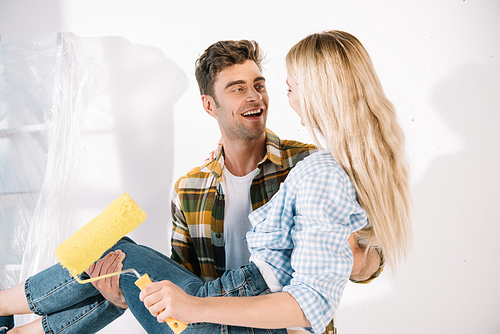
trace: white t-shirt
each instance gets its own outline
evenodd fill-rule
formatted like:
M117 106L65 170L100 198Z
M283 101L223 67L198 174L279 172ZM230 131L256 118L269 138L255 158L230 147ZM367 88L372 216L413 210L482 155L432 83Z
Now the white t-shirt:
M251 230L252 226L247 216L253 211L250 196L250 187L253 179L259 170L258 168L246 175L241 177L232 175L225 167L222 174L222 185L225 196L224 227L225 257L227 270L234 269L239 269L240 267L248 264L250 255L247 245L243 240L247 232Z
M222 174L222 185L225 196L224 227L225 256L226 264L226 270L238 269L242 266L246 265L251 261L255 263L259 269L271 292L278 292L282 291L282 287L274 274L270 265L266 262L251 255L246 244L243 240L247 233L252 227L248 215L253 211L250 196L250 189L252 181L259 169L257 169L244 176L240 177L232 175L225 167ZM296 331L293 333L310 333L302 328L288 328Z

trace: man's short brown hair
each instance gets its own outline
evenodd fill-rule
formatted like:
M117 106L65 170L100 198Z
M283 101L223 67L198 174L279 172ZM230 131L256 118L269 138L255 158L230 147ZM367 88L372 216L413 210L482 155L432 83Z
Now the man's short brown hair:
M196 62L196 67L195 74L199 87L201 95L206 95L210 96L216 100L214 92L214 87L215 79L218 73L227 68L237 64L242 64L248 60L253 60L261 71L261 62L263 58L260 54L260 49L256 41L243 40L235 41L229 40L217 42L208 47Z

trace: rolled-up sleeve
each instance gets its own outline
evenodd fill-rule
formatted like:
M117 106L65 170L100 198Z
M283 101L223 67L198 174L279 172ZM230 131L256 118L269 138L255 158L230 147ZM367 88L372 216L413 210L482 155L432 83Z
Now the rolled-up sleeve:
M291 236L294 245L291 260L293 272L290 284L282 289L294 297L311 323L314 332L321 333L332 318L338 307L342 294L351 272L353 264L353 257L347 240L352 232L361 228L366 224L366 213L359 205L353 192L349 180L342 174L332 170L319 173L314 173L303 179L296 190L295 207Z

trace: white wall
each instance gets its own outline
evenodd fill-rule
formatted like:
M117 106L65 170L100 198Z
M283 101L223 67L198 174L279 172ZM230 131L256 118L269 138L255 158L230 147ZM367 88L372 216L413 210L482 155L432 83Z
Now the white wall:
M148 219L133 235L137 240L169 253L169 200L172 183L179 176L201 162L214 146L219 136L216 124L202 109L194 75L194 60L213 42L223 39L255 39L267 53L266 75L272 99L268 126L283 137L310 142L309 136L287 104L283 59L290 46L310 33L330 29L341 29L352 33L362 41L370 53L388 96L395 103L408 138L408 151L413 165L415 214L414 219L415 249L413 257L394 275L388 272L368 286L348 285L338 315L339 333L500 333L500 289L495 281L500 276L500 215L497 206L500 201L500 19L500 2L496 0L425 0L412 2L393 0L313 1L256 1L250 2L208 1L54 0L0 0L0 32L3 43L46 32L70 31L83 38L99 60L107 74L89 108L82 135L83 142L76 185L72 197L73 231L94 216L122 192L129 192L148 214ZM107 328L101 333L129 332L144 333L129 314Z

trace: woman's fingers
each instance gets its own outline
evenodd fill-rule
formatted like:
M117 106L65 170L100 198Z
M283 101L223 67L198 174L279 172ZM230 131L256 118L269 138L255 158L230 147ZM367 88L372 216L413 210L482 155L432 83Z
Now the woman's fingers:
M159 281L161 282L151 283L141 291L140 298L144 303L145 306L153 316L155 316L160 323L165 322L170 317L181 321L187 324L195 321L191 318L195 312L196 298L190 295L173 283L169 281Z

